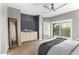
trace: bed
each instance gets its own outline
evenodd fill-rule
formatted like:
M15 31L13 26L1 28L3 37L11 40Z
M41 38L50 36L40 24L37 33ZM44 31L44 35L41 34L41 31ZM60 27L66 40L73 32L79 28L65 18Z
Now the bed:
M35 43L36 47L35 45L35 54L38 55L79 55L79 42L74 40L63 38L58 38L60 37L52 39L47 40L39 41Z

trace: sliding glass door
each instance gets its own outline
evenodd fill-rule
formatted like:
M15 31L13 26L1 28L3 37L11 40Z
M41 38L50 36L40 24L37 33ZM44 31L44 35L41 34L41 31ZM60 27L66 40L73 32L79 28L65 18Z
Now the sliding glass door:
M72 27L72 22L70 21L65 21L61 22L56 22L54 23L53 21L53 37L60 37L58 36L63 37L69 37L70 39L71 35Z

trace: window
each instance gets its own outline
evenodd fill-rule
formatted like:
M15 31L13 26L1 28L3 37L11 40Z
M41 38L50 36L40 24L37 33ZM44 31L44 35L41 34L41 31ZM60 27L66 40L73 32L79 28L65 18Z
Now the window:
M65 21L61 22L57 22L53 23L53 37L59 37L57 36L67 37L71 37L71 28L72 30L71 25L71 21Z

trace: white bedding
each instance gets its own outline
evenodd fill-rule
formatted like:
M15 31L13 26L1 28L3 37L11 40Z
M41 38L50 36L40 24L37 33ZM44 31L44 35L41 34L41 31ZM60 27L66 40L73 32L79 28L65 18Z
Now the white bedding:
M79 45L72 53L71 55L79 55Z
M75 46L77 46L79 43L78 41L72 40L71 39L66 40L52 47L48 52L48 55L69 55L71 52L75 48ZM37 46L35 47L35 54L38 54L38 49L41 43L43 43L54 39L50 39L51 40L39 41L35 44ZM72 52L73 55L76 54L77 51L79 51L79 47L77 47L77 49L74 50L74 51ZM77 54L79 54L79 52ZM78 50L76 51L76 50Z
M70 40L66 40L62 42L61 43L56 45L49 50L48 55L67 55L71 54L72 50L77 46L79 42L78 41Z

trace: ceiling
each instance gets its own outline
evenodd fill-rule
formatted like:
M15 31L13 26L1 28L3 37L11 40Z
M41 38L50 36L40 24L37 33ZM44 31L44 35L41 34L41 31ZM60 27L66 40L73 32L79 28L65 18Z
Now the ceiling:
M42 16L45 17L51 17L65 13L75 10L79 9L79 5L78 7L79 4L71 3L69 3L63 7L59 9L54 12L55 11L49 12L48 11L50 11L44 7L43 6L43 5L47 5L49 8L51 3L7 3L7 6L10 7L11 7L21 10L21 14L22 13L30 15L44 15ZM64 4L65 3L54 3L54 8L56 8ZM49 13L46 13L43 12L46 12L47 12ZM44 13L45 14L42 14L43 13Z

